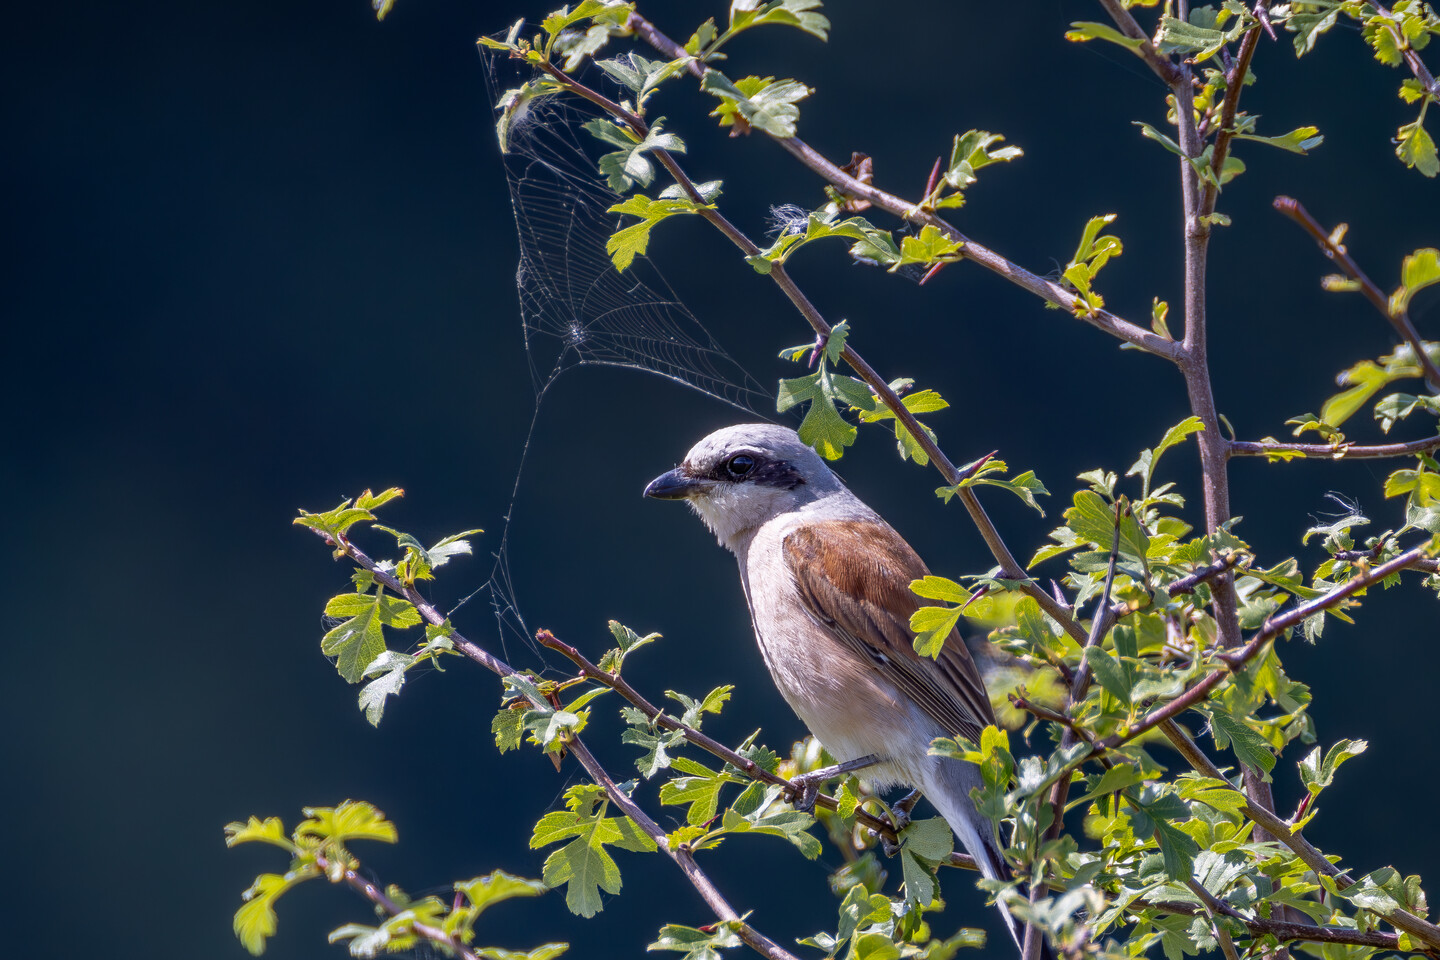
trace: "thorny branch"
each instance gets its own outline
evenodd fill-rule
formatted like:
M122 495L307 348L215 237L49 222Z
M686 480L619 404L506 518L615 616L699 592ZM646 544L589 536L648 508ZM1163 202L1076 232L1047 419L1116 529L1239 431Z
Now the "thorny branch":
M570 735L566 747L580 762L593 781L604 789L608 799L624 812L676 864L719 919L732 924L736 934L745 944L769 960L799 960L794 955L743 921L729 903L695 862L688 850L671 846L665 831L622 791L576 735ZM342 549L345 555L367 571L387 589L409 601L427 622L436 627L445 625L447 619L413 587L405 584L387 570L380 567L365 552L345 538L338 543L323 531L314 530L317 535ZM461 653L502 678L517 674L515 670L452 628L448 636ZM533 706L550 709L551 704L532 699Z

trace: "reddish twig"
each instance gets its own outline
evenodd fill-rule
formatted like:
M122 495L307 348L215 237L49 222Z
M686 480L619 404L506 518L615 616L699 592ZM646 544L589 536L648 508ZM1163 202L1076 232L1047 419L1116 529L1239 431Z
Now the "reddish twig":
M1287 196L1278 196L1272 203L1275 209L1301 226L1315 241L1325 255L1359 286L1362 293L1395 329L1397 333L1412 349L1430 387L1440 392L1440 369L1430 357L1406 309L1392 311L1388 297L1364 272L1348 253L1344 245L1324 230L1299 201Z

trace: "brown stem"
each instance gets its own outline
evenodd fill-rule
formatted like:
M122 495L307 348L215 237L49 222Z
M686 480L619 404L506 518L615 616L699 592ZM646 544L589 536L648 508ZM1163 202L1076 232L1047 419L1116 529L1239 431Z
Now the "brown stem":
M1411 549L1387 562L1370 569L1323 595L1267 620L1250 641L1237 651L1218 654L1228 669L1215 670L1178 697L1151 711L1134 726L1116 733L1098 742L1097 751L1107 751L1133 739L1200 703L1227 675L1238 673L1271 640L1284 631L1300 624L1304 619L1332 606L1392 574L1404 569L1417 560L1426 559L1431 547L1428 542Z
M1429 386L1440 392L1440 369L1426 351L1424 344L1408 314L1408 309L1392 312L1387 296L1363 271L1348 253L1344 245L1334 240L1296 199L1279 195L1272 203L1274 208L1301 226L1317 243L1326 257L1336 264L1353 281L1360 286L1362 293L1395 329L1397 333L1411 348Z
M1222 104L1221 114L1210 165L1213 179L1205 183L1201 206L1201 216L1207 216L1214 213L1219 191L1221 175L1235 131L1234 124L1239 99L1261 32L1261 24L1258 20L1243 36L1237 62L1227 74L1226 94ZM1257 10L1264 9L1264 0L1257 4Z
M1172 61L1158 52L1147 35L1121 0L1099 0L1100 4L1115 23L1118 29L1129 38L1140 41L1141 45L1135 52L1166 85L1172 87L1182 82L1181 69Z
M647 716L651 721L668 730L681 732L687 741L742 771L753 779L790 790L796 789L792 781L768 771L714 739L670 716L649 701L620 676L600 669L576 648L559 640L550 631L542 629L536 632L536 639L542 646L560 653L579 667L583 676L614 690ZM857 808L856 820L892 842L898 842L892 823ZM815 804L830 810L838 810L838 800L820 793L815 799Z
M1348 444L1309 444L1268 441L1228 441L1231 456L1265 456L1287 453L1302 453L1301 459L1314 458L1324 458L1336 460L1354 460L1405 457L1440 449L1440 435L1433 437L1410 442L1368 446Z
M400 907L387 897L380 887L361 876L354 869L348 868L341 873L344 882L392 918L402 912ZM445 947L463 960L480 960L479 956L456 937L439 928L413 920L409 926L410 931L420 938ZM316 865L328 876L335 864L318 852L314 856Z
M1023 268L963 234L952 225L921 204L912 203L856 178L796 137L784 138L767 134L802 163L843 193L863 200L917 226L933 225L951 240L962 243L964 257L1114 336L1143 350L1173 360L1177 356L1178 346L1171 340L1124 320L1105 310L1092 311L1071 291ZM632 14L629 23L639 36L656 49L673 59L688 55L683 48L637 14ZM698 64L692 60L691 71L702 77L707 68L695 69Z
M571 735L566 747L579 761L593 781L604 788L608 799L633 820L680 869L721 921L734 922L736 935L747 945L770 960L799 960L794 955L744 922L694 861L688 850L670 846L665 832L616 785L578 736ZM447 619L411 586L406 585L387 570L381 568L363 551L348 540L342 540L338 545L350 559L366 570L387 589L409 601L427 622L434 626L442 626ZM502 678L515 675L515 670L451 628L448 637L461 653ZM532 705L541 708L552 708L550 704L532 698ZM315 530L315 534L332 543L333 539L322 531Z
M1214 563L1206 566L1174 581L1167 586L1167 594L1172 597L1191 592L1198 586L1229 570L1244 560L1248 560L1250 556L1238 550L1227 553Z
M1240 811L1290 850L1315 872L1332 877L1343 890L1354 883L1347 873L1334 865L1305 838L1270 810L1250 801ZM1227 780L1219 769L1176 723L1168 720L1161 729L1197 772L1212 779ZM1428 944L1430 949L1423 951L1433 956L1440 950L1440 928L1404 910L1397 910L1382 915L1391 924Z

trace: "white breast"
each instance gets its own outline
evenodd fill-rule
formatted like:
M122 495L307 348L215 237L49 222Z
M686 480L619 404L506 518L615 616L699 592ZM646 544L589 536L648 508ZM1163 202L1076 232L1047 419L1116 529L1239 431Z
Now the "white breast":
M814 618L800 601L783 546L784 536L813 518L804 510L777 517L764 525L736 552L760 650L778 690L800 719L839 762L876 754L887 761L861 775L878 784L920 784L933 761L926 756L930 741L944 732L920 709L838 639L827 626Z

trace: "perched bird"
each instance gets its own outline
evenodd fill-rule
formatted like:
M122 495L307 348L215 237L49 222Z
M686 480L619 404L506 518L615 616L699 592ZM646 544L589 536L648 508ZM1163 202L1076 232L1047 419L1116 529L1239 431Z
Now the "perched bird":
M908 543L874 511L854 495L793 429L767 424L740 424L716 431L695 444L678 467L654 479L643 491L648 498L685 500L727 549L735 554L760 651L781 695L827 750L842 763L874 758L863 775L878 786L908 785L918 788L943 816L987 878L1012 878L988 820L976 811L969 792L981 783L978 768L962 761L927 755L933 738L963 736L975 742L994 717L982 679L961 637L952 631L937 660L915 653L909 617L922 603L908 585L930 572ZM1020 941L1016 923L1002 907L1009 931Z

